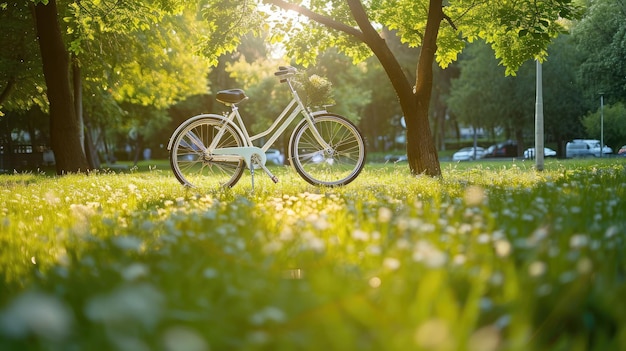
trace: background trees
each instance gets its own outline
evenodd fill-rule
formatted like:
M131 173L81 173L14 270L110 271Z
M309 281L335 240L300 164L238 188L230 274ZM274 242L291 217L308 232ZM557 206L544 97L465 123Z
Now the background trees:
M453 113L457 116L458 120L466 125L484 129L490 133L492 138L497 138L496 131L500 133L500 138L515 139L522 150L525 142L531 140L534 127L535 81L535 65L533 61L522 65L515 76L504 76L505 68L497 65L490 48L483 43L478 42L469 46L460 60L460 75L458 79L453 80L452 89L448 102ZM582 91L577 81L579 55L571 36L565 35L556 39L548 48L548 57L543 64L544 124L547 140L556 144L560 155L564 155L563 148L566 142L574 138L580 138L584 131L579 119L584 113Z
M589 137L599 140L601 139L601 113L603 116L603 122L605 127L603 133L604 140L605 144L612 146L614 152L616 152L619 147L626 144L626 108L622 102L619 102L612 105L606 106L602 111L598 110L588 114L582 118L582 122Z
M626 65L625 61L626 45L626 3L622 0L598 0L596 1L589 1L587 15L574 27L573 31L582 60L580 64L580 83L583 89L587 106L594 110L599 107L599 93L604 93L606 104L611 104L618 101L626 102Z
M59 0L58 12L54 0L37 2L13 1L4 2L1 7L2 23L16 23L17 31L9 31L10 35L2 38L8 42L17 41L23 29L26 34L21 55L13 55L5 50L1 55L3 67L8 67L0 87L3 99L0 104L8 110L24 110L37 103L47 110L49 102L44 99L29 101L33 97L45 95L50 100L50 140L56 156L58 173L86 170L88 167L83 149L83 111L90 111L94 114L87 117L102 131L113 125L122 125L147 124L134 116L129 116L117 105L123 102L161 110L191 94L206 90L206 76L208 65L205 59L193 54L197 36L204 34L203 21L196 21L196 7L186 8L183 2L173 0L146 4L140 1L110 1L88 2ZM38 44L44 52L50 52L48 65L38 56ZM24 82L19 90L14 82L23 76L31 77L33 83ZM35 33L34 23L38 23L39 41L31 40L31 33ZM41 75L33 67L46 67L50 68ZM146 128L141 131L150 136L151 129ZM52 33L57 33L56 37L48 37Z

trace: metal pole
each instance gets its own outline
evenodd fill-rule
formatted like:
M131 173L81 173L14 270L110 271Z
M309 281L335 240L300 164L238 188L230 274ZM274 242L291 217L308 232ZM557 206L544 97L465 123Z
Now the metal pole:
M535 157L536 169L539 171L543 171L544 167L544 122L543 109L542 86L542 68L541 64L537 59L536 64L536 97L535 120Z
M601 131L600 150L600 157L603 157L604 146L604 142L603 119L604 119L603 112L603 93L601 93Z

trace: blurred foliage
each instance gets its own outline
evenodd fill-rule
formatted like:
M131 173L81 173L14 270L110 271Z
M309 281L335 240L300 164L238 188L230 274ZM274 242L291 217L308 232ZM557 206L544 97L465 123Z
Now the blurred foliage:
M492 139L496 139L495 130L504 129L504 138L514 138L518 135L523 135L530 140L534 127L536 80L536 62L528 62L522 66L515 77L504 77L504 70L493 57L493 52L481 41L470 44L459 60L460 74L458 78L452 80L451 94L447 101L451 111L465 125L486 129ZM547 60L542 63L542 73L543 105L545 118L544 127L547 140L562 144L574 138L579 138L585 133L578 118L584 114L583 92L577 78L580 56L570 35L561 35L548 48L549 55Z
M597 111L589 113L582 118L582 122L588 135L600 141L602 132L603 134L604 143L612 148L616 154L620 147L626 144L626 107L622 102L611 105L605 105L603 109L599 108Z
M626 104L626 65L624 65L624 54L626 50L626 22L624 18L626 14L626 4L622 1L606 0L588 1L588 10L583 18L573 28L573 34L576 39L578 48L582 61L579 68L580 82L583 89L587 108L593 111L599 107L599 93L604 94L606 104L612 104L619 101Z
M618 350L626 347L623 336L626 320L623 244L625 239L625 163L616 160L548 161L544 172L536 172L528 162L444 163L444 178L410 177L401 166L369 166L352 185L341 188L316 188L308 185L286 167L276 168L280 184L259 176L253 193L244 180L234 189L195 190L181 187L169 173L152 168L144 173L117 174L110 172L62 177L22 174L0 176L0 245L0 347L4 350L66 350L71 348L97 350L322 350L548 350L559 349Z
M83 96L83 104L88 111L87 117L93 125L109 130L129 128L131 124L145 124L147 128L162 128L164 124L156 124L121 109L122 104L150 106L156 110L162 110L188 96L207 91L208 62L196 50L198 38L206 31L206 24L199 20L196 7L177 0L165 0L147 3L139 1L79 1L59 0L59 21L65 36L66 48L81 68ZM47 111L46 88L41 68L38 45L34 35L34 26L28 1L6 1L0 9L3 47L16 47L16 51L5 50L0 55L0 92L7 91L0 103L0 107L12 111L25 111L34 104ZM156 132L151 129L148 134Z

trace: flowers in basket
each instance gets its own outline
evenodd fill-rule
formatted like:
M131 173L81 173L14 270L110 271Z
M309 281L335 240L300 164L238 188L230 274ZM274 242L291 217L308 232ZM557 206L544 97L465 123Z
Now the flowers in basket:
M315 74L309 76L305 73L297 76L296 83L296 88L299 92L299 93L306 107L321 107L327 105L333 105L335 102L332 95L332 83L327 79Z

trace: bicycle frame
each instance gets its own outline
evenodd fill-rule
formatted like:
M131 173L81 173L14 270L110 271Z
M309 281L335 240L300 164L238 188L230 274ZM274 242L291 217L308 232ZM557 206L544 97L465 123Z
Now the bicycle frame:
M326 150L329 146L314 127L314 116L318 114L327 113L323 110L310 112L304 105L297 92L290 81L291 78L287 78L286 81L293 96L292 100L283 110L268 129L260 133L250 136L239 112L238 106L234 103L231 107L231 112L225 116L227 123L234 123L240 130L245 143L249 146L253 146L253 142L266 136L271 134L270 138L260 147L265 153L288 127L295 118L301 113L307 121L311 128L316 139ZM221 128L218 132L211 145L209 145L208 150L215 150L217 145L223 134L225 128Z

